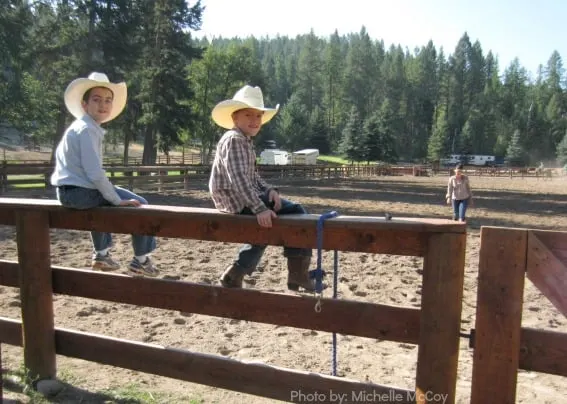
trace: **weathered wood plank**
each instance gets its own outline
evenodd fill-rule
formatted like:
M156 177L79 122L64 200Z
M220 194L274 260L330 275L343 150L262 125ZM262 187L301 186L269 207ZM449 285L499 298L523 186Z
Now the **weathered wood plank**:
M277 219L271 229L261 228L253 216L224 214L212 209L151 205L135 208L108 207L82 211L62 208L56 200L43 200L8 198L0 198L0 224L14 225L13 211L29 205L35 209L49 211L50 227L80 230L94 230L121 233L151 234L156 236L231 242L239 243L244 242L273 245L285 245L293 247L316 247L316 228L319 215L289 215ZM353 251L415 256L423 256L429 234L449 232L464 234L466 226L442 219L396 218L392 220L375 217L339 216L325 221L323 248L329 250Z
M521 333L520 366L521 369L558 375L567 377L567 333L557 332L545 330L526 328L522 328Z
M465 250L466 236L462 234L438 234L430 236L424 263L419 344L416 384L417 403L431 403L435 402L454 403L457 377L457 373L464 274Z
M19 277L19 265L17 261L0 260L0 285L5 286L11 287L15 287L20 288Z
M8 318L4 317L0 317L0 342L3 343L16 346L23 346L22 335L22 328L21 321Z
M530 232L537 236L541 242L543 242L549 250L550 250L559 258L564 262L562 258L567 257L567 232L561 231L535 230L530 230Z
M563 315L567 317L567 267L544 243L535 232L528 231L527 277Z
M267 292L256 290L237 290L184 282L132 277L121 275L57 267L53 267L53 289L54 293L150 307L286 326L338 333L385 340L417 344L419 336L419 309L376 304L338 299L322 299L322 310L318 314L314 310L316 299L310 296L300 296ZM18 266L16 262L0 261L0 273L10 274L5 279L13 279Z
M16 224L21 305L23 324L24 362L31 380L56 377L56 361L55 350L52 281L50 259L50 247L49 220L47 212L26 210L19 210L16 214Z
M373 402L377 401L385 403L414 403L414 392L398 388L361 382L309 372L304 372L267 365L246 362L218 356L191 352L186 350L164 347L57 328L55 332L57 354L95 362L206 385L287 401L301 402L298 395L319 393L319 402L324 403L339 402L339 397L345 397L344 402ZM14 345L22 345L16 340L21 334L21 322L0 317L0 341ZM342 394L331 399L331 393Z
M515 404L517 376L519 365L520 333L526 263L527 237L527 230L490 227L482 227L481 234L476 320L476 330L471 398L471 404L483 404L490 403Z
M62 355L182 380L285 401L306 402L300 399L299 394L310 395L318 394L318 402L324 403L339 402L338 397L347 397L349 402L374 402L376 397L391 397L381 402L400 403L413 403L413 392L393 387L366 383L314 373L281 368L264 364L248 363L234 359L141 343L121 340L102 336L64 330L56 330L57 353ZM330 396L331 392L342 396Z

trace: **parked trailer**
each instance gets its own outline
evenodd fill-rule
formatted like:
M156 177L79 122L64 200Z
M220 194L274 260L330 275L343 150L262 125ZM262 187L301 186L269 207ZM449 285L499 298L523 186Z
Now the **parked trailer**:
M274 149L265 149L260 155L260 164L269 165L285 165L289 164L290 156L288 152L286 151Z
M292 165L315 165L317 161L319 154L319 149L303 149L305 150L300 150L292 153Z
M446 167L455 165L461 163L464 165L481 166L491 166L491 167L504 165L504 158L502 157L491 155L469 155L453 154L441 160L441 164Z

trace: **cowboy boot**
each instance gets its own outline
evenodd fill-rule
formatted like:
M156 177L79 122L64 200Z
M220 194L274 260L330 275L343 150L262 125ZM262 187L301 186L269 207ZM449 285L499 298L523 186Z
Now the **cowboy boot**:
M219 281L223 287L232 288L242 288L243 284L243 279L247 272L244 268L235 262L231 264L226 268L221 277Z
M311 256L294 256L287 258L288 274L288 289L294 291L298 291L300 287L311 292L315 290L315 280L309 278L309 268L311 261Z

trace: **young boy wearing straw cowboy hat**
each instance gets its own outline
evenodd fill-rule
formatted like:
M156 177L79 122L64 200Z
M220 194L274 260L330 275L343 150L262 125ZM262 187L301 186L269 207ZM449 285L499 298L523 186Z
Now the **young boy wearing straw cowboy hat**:
M148 202L145 199L127 190L113 185L108 179L102 165L102 150L103 138L106 132L100 125L117 117L125 107L127 98L127 88L125 83L111 83L104 73L93 72L86 78L75 79L68 86L64 95L64 101L68 110L76 119L65 132L56 150L55 157L55 168L51 178L51 184L56 187L57 198L63 206L76 209L87 209L107 205L137 207ZM160 274L148 255L157 247L154 236L132 235L134 256L127 268L133 274L153 277ZM112 245L112 235L108 233L92 231L91 236L94 250L92 260L92 269L105 271L119 269L120 265L111 257L109 252Z
M247 85L236 92L233 98L218 103L212 111L212 119L218 125L227 130L218 143L209 182L209 188L212 199L217 209L224 212L236 214L255 215L260 226L270 228L273 220L280 215L291 214L307 214L303 206L280 197L278 190L265 182L257 173L255 165L256 157L253 140L263 125L270 121L279 110L279 104L274 108L265 108L261 88ZM249 275L255 270L267 246L246 244L241 247L235 260L225 270L220 279L220 283L225 287L242 288L244 276ZM309 278L309 267L312 253L310 249L284 247L284 255L287 259L288 275L288 289L298 291L300 287L308 291L314 291L314 281Z

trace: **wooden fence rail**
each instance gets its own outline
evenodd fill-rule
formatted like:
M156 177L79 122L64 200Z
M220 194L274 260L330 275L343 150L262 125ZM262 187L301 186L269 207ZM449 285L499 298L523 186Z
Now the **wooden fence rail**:
M175 165L173 166L105 166L106 171L110 174L111 181L117 185L125 186L131 190L135 187L143 187L154 186L159 191L166 187L183 187L187 189L193 181L206 181L210 174L211 165ZM425 175L425 170L417 167L398 167L363 165L334 166L330 165L301 165L291 166L259 165L258 169L261 175L266 178L326 178L365 177L387 175ZM34 184L40 187L50 187L49 178L53 170L53 166L19 165L12 164L0 167L0 192L5 192L18 186Z
M518 369L530 370L558 375L567 376L567 333L525 328L521 326L524 289L526 275L563 315L567 312L567 232L557 232L507 228L483 227L481 231L481 240L475 338L471 400L472 404L497 403L515 403Z
M302 215L280 218L272 229L259 228L254 217L223 214L210 209L149 205L136 209L114 207L80 211L63 208L56 201L0 198L0 224L17 226L18 262L0 261L0 284L21 288L22 322L0 317L0 343L23 345L25 365L31 377L56 378L55 355L59 354L286 401L290 401L290 392L300 386L306 394L324 391L351 394L390 394L391 402L418 403L455 402L464 270L465 226L448 220L399 218L389 221L381 218L341 216L325 221L323 249L416 256L424 257L421 309L322 298L321 313L314 312L315 297L272 293L256 290L238 290L171 280L140 278L51 266L49 229L54 228L148 234L159 236L230 242L243 242L316 248L318 215ZM415 389L409 390L261 364L252 364L227 358L56 328L53 323L53 293L58 293L166 309L411 343L419 345Z

